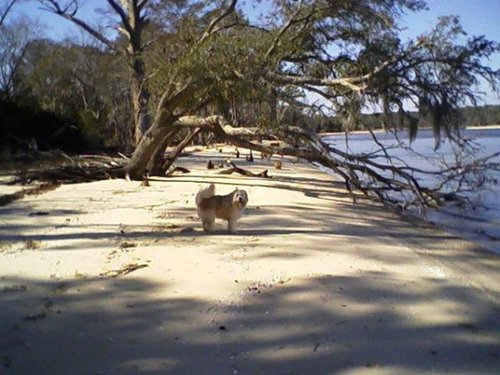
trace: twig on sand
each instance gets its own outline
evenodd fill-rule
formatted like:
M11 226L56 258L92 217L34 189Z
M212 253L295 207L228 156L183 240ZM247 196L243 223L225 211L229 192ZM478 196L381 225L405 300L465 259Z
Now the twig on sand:
M135 271L149 266L147 264L143 264L131 263L132 264L127 264L121 267L120 269L116 270L112 270L105 272L104 272L99 275L100 277L117 278L115 277L123 276Z

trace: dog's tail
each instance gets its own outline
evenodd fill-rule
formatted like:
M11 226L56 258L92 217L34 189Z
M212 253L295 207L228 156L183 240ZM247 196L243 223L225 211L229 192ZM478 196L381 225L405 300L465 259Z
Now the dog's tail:
M197 206L199 206L203 200L204 199L209 198L215 195L215 186L212 182L208 187L200 190L197 194L195 200Z

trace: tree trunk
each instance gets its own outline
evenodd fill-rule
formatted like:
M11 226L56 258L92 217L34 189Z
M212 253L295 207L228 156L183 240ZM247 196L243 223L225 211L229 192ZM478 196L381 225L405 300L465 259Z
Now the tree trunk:
M109 38L99 30L76 16L78 1L38 0L49 11L71 21L105 45L112 51L119 51L125 54L127 63L130 70L130 89L131 99L134 111L134 144L138 145L143 135L149 128L151 124L151 118L149 111L150 94L146 83L146 67L143 59L144 45L142 38L143 29L149 22L145 11L145 7L149 0L106 0L119 20L118 32L123 36L127 43L117 46L114 39ZM124 44L127 48L121 48Z
M162 174L166 173L187 145L193 140L196 135L200 133L201 129L202 128L194 128L196 129L190 131L186 137L182 140L173 152L169 155L167 157L160 170L161 175Z
M204 85L199 82L191 82L186 85L176 93L172 95L167 92L163 95L156 111L155 119L150 128L144 133L131 158L127 170L127 174L129 178L136 180L142 179L147 170L149 164L168 133L176 128L185 126L192 127L199 127L200 121L194 117L186 116L183 123L175 124L179 117L173 114L185 101L197 92ZM203 119L201 125L210 120L217 121L218 116L208 117L209 120Z
M127 173L129 177L134 180L139 180L143 178L144 174L148 172L147 168L155 152L168 134L169 132L173 130L174 123L176 120L176 116L167 116L169 117L159 120L162 124L154 124L143 136L136 148L128 164Z
M144 71L144 63L140 58L136 58L133 65L131 88L131 93L134 110L134 134L135 144L138 145L144 134L149 129L151 122L151 118L149 114L149 110L148 105L150 97L150 94L146 86Z
M129 39L129 43L127 47L127 52L130 58L131 78L131 93L134 110L134 132L135 144L138 145L145 133L151 125L151 119L149 115L149 110L148 106L150 98L150 94L147 86L145 70L145 65L142 55L143 51L142 32L146 24L144 17L141 17L141 7L137 1L126 1L128 19L127 20L130 27L127 31L127 35Z
M154 152L149 163L148 164L147 169L150 175L155 176L159 176L163 175L162 170L162 166L166 160L165 155L165 151L168 146L172 141L173 139L178 133L180 129L177 126L168 132L162 141Z

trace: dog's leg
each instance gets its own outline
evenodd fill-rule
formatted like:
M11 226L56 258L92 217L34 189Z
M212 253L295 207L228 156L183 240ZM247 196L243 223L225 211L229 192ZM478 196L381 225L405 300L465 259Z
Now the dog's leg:
M207 220L203 220L202 225L203 223L203 230L208 233L212 231L213 230L213 226L212 223Z
M215 212L213 211L206 211L203 216L202 218L202 222L204 231L208 233L213 231L214 229L215 216Z
M228 231L231 233L235 233L237 232L236 225L236 219L234 218L230 218L228 221Z

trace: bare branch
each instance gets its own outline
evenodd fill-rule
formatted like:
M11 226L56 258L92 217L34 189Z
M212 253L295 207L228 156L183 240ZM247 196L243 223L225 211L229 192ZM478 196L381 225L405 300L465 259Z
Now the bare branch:
M231 0L231 2L226 10L224 11L217 17L212 20L207 28L198 41L197 44L201 44L208 38L215 33L219 31L219 29L215 27L225 18L233 12L237 3L237 0Z
M116 50L116 46L114 44L111 40L107 38L101 33L84 21L76 16L77 9L77 5L76 1L70 2L66 7L62 8L57 0L38 0L44 7L43 9L50 12L60 16L72 22L80 27L86 31L95 38L102 43L112 50ZM70 5L74 5L76 7L73 11L69 12Z
M306 17L296 18L300 13L302 9L301 8L300 4L297 9L288 20L281 28L277 34L272 44L267 51L265 55L266 59L270 57L275 51L282 37L290 27L297 23L305 21L309 19L313 13L312 10Z
M125 10L114 0L107 0L108 3L119 16L122 24L125 28L125 33L129 36L133 34L133 27L131 26L129 18Z
M14 5L18 0L10 0L0 14L0 27L1 27L10 11Z
M288 84L298 86L310 85L315 86L338 87L344 87L349 89L354 92L361 94L366 87L364 80L359 77L349 77L334 79L310 77L308 76L290 75L275 73L269 70L264 73L264 78L269 81L276 84Z

